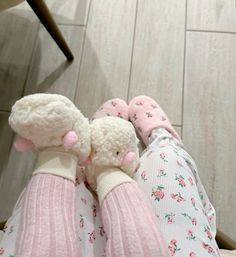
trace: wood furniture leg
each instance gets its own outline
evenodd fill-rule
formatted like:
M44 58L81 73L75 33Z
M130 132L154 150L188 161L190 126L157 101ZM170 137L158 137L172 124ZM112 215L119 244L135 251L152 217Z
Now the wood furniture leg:
M68 61L72 61L74 59L73 55L60 31L51 14L48 8L43 0L27 0L28 3L36 14L49 33L55 41L68 60Z

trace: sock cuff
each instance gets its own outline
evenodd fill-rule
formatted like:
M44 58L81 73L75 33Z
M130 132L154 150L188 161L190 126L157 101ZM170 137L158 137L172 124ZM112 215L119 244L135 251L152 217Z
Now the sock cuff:
M125 183L129 183L134 182L134 180L126 174L119 169L117 168L111 168L111 170L107 170L99 175L97 178L97 192L99 200L100 206L102 203L102 202L108 193L114 189L116 187L121 184Z
M33 174L34 175L41 173L45 173L54 175L62 177L71 180L75 183L76 170L78 158L73 154L54 150L47 150L39 152L36 162L35 167Z

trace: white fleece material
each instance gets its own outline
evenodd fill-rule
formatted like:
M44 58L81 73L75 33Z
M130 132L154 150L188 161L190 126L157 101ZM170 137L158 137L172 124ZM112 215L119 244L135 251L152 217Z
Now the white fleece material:
M132 124L126 120L120 118L114 117L109 116L93 120L90 125L91 137L91 145L92 151L90 157L91 161L91 165L87 169L86 174L87 180L93 190L96 191L96 186L97 176L109 167L116 167L118 168L129 176L132 177L139 162L139 156L137 144L139 142L136 136L135 130ZM135 157L132 161L128 163L124 163L126 155L131 152L133 152Z
M100 205L101 205L103 200L105 199L106 195L116 187L124 183L129 183L134 182L134 180L118 168L110 168L100 174L97 178L97 193L99 200Z
M78 140L71 146L70 150L78 155L79 161L85 161L89 156L91 149L91 141L89 123L88 121L70 100L64 96L56 94L44 94L41 93L37 94L29 95L20 99L13 105L9 119L9 123L12 129L20 136L32 142L37 150L42 150L51 147L58 147L63 145L64 136L71 131L75 132Z
M78 158L74 155L70 153L62 152L54 150L47 150L39 152L36 162L35 169L33 173L33 175L35 175L41 173L45 173L54 175L62 177L71 180L75 183L76 171L77 164Z

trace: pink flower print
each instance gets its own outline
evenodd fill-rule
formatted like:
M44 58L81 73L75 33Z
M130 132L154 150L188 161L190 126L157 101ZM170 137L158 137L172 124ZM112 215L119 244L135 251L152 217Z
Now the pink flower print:
M153 188L152 191L152 195L150 195L155 197L156 198L154 199L159 201L164 198L165 195L163 191L164 187L161 185L158 186Z
M158 108L158 106L154 104L151 104L151 107L154 109Z
M186 187L186 183L184 181L184 177L180 175L179 176L176 174L175 173L176 177L175 180L177 180L179 184L179 186L184 187Z
M132 121L135 122L137 119L137 115L135 113L132 117Z
M188 180L191 186L193 186L194 185L193 180L190 176L188 179Z
M212 215L208 217L208 221L211 222L214 216Z
M158 173L157 177L160 177L168 175L167 174L164 169L161 168L157 170L159 171L156 173Z
M197 221L195 217L193 219L192 217L191 223L192 221L192 225L196 226L197 225Z
M207 235L210 240L214 239L213 238L213 236L211 232L209 227L208 226L204 226L204 231Z
M122 115L121 112L118 112L117 115L117 117L122 118L124 117Z
M189 257L196 257L196 254L195 253L191 251L189 254Z
M0 255L3 255L4 252L4 248L1 247L0 250Z
M163 153L161 153L160 156L163 160L165 158L165 154Z
M94 242L96 238L95 234L95 230L94 230L90 233L88 233L89 237L89 241L90 243L94 243Z
M150 112L146 112L146 116L149 118L153 117L151 113Z
M207 215L207 214L204 208L202 208L202 212L206 217Z
M147 180L146 176L146 172L144 170L141 174L141 177L144 182Z
M93 204L92 207L93 217L95 218L97 215L97 210L96 205Z
M138 102L136 102L137 107L138 106L142 106L144 104L140 101Z
M166 160L166 156L165 153L161 152L163 153L160 153L160 158L165 162L169 162Z
M171 198L177 200L177 202L182 202L186 201L181 195L179 191L178 194L174 194L174 193L171 194Z
M173 256L175 255L176 249L172 246L168 246L169 252L170 250L170 255Z
M105 231L103 226L99 227L99 233L102 238L105 234Z
M176 160L177 165L181 167L183 167L182 163L178 160Z
M165 219L167 219L167 223L169 224L173 224L174 222L174 218L175 214L171 213L169 214L165 214Z
M84 226L84 219L82 215L80 213L80 218L81 216L79 224L80 228L83 228Z
M214 253L214 249L210 246L208 248L208 253Z
M196 238L194 235L192 230L188 229L185 231L187 232L187 236L186 239L193 240L197 239Z
M207 253L214 254L215 253L214 249L209 245L203 242L202 244L203 248L207 250L209 252Z
M177 240L176 239L172 239L170 242L171 245L173 245L177 243Z
M168 247L169 251L171 256L174 256L177 250L178 252L180 250L180 248L178 248L177 244L177 240L176 239L172 239L169 244Z
M207 216L208 220L208 221L212 221L212 220L215 216L215 214L213 213L209 216Z
M114 101L111 101L111 105L114 107L118 104Z
M188 236L192 236L193 232L192 230L187 230L187 232Z
M142 133L142 129L139 127L137 127L137 130L141 133Z
M196 202L194 198L192 196L191 201L193 206L196 211L198 211L198 209L196 207Z
M81 201L86 205L87 204L87 200L85 198L81 198Z

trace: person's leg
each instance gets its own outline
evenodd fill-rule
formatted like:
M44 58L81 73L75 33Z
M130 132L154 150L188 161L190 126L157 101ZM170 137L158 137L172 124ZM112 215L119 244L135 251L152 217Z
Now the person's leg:
M75 187L73 181L61 177L48 174L37 174L31 178L25 192L21 215L20 227L18 233L16 244L16 256L23 257L30 257L34 256L47 257L53 256L58 257L68 256L73 257L81 256L79 244L76 235L74 219L75 205Z
M165 257L169 256L166 243L157 225L155 215L145 195L136 182L127 175L119 168L110 168L96 179L97 183L96 187L100 205L101 207L101 214L104 230L107 239L106 244L105 256L134 257L157 257L155 256ZM122 117L128 120L128 106L122 99L112 99L103 104L94 115L95 119L107 116ZM135 136L128 139L126 135L126 139L130 142L130 140L135 140L132 144L136 144ZM131 126L132 132L133 134L134 132ZM108 137L110 138L111 133Z
M141 158L141 164L134 178L149 198L152 206L156 215L158 224L168 244L168 249L171 256L202 256L219 256L218 249L215 239L215 212L209 200L202 184L200 180L196 166L189 154L187 153L166 116L158 104L151 99L146 97L137 97L130 102L130 118L143 140L147 144L147 148Z
M84 168L77 168L76 187L76 218L77 232L79 239L83 256L90 257L104 257L107 238L104 229L104 225L102 224L101 211L98 201L91 189L88 187L88 183L85 181ZM91 120L95 119L100 118L107 116L113 116L122 118L128 120L128 107L126 103L121 99L114 98L116 99L111 99L102 104L94 114Z

